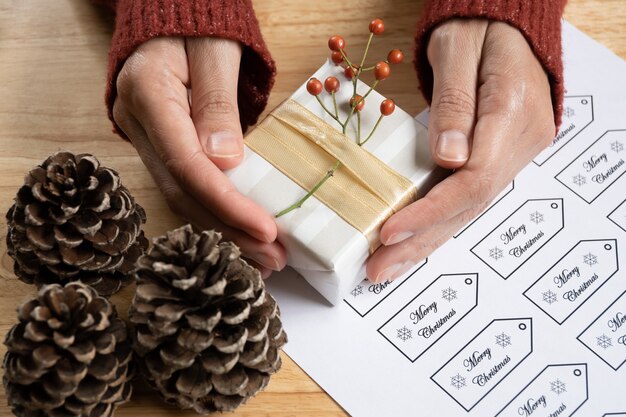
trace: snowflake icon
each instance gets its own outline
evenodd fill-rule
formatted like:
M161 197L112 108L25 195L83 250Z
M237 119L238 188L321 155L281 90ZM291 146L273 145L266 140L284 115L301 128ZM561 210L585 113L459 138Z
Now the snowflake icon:
M612 339L604 334L600 335L602 336L596 337L597 341L597 345L604 349L606 349L610 347L612 347Z
M539 211L535 211L535 212L530 214L530 220L534 223L538 225L540 223L544 221L544 219L543 214L538 212Z
M573 182L575 185L582 186L586 184L586 177L582 175L578 174L577 175L573 177Z
M447 287L449 288L442 290L442 298L447 301L450 302L455 299L457 299L457 291L451 288L451 287Z
M456 376L451 377L451 386L452 386L458 390L466 386L466 379L462 376L459 374L454 375Z
M549 304L550 305L558 301L557 296L557 294L550 290L547 291L542 293L543 301Z
M619 153L624 150L624 146L621 142L617 141L616 141L611 143L611 150L615 152L615 153Z
M358 296L363 294L363 286L359 285L358 285L351 291L351 295L356 298Z
M496 344L501 347L504 348L507 346L511 345L511 337L504 333L495 336L496 338Z
M503 257L503 254L502 250L497 247L493 247L495 248L489 249L489 257L490 257L497 261Z
M574 116L575 115L575 111L574 109L570 107L566 107L563 111L563 116L567 117L565 118L570 118Z
M598 257L592 254L593 253L589 253L585 255L584 256L584 260L583 262L589 266L592 266L598 263L597 258Z
M565 392L566 392L566 387L565 383L564 383L558 379L550 383L550 387L551 391L559 395Z
M404 342L412 338L412 331L405 326L401 327L403 328L397 329L397 335L396 337Z

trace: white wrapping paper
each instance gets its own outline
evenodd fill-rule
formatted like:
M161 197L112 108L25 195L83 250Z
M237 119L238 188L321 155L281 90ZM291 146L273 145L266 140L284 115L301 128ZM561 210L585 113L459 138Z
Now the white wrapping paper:
M369 255L368 241L363 235L323 204L313 195L303 206L277 219L280 241L286 248L288 255L288 264L301 274L308 282L330 302L335 304L365 276L365 263ZM427 130L407 113L396 107L395 112L382 120L376 132L363 147L382 161L415 184L420 197L445 174L437 168L430 155ZM244 160L240 166L226 173L239 191L256 201L271 213L276 213L293 204L307 192L261 157L246 147ZM329 76L335 76L341 81L341 89L336 95L339 106L340 120L345 120L350 109L347 104L353 92L352 82L343 75L343 68L327 61L313 76L323 82ZM380 115L379 105L385 98L373 90L366 99L365 106L361 113L361 137L366 138ZM290 97L340 131L342 127L321 108L315 97L306 92L306 82ZM347 137L356 138L356 116L353 116ZM328 108L333 109L331 95L323 92L321 97ZM360 81L357 87L358 94L365 95L369 87Z

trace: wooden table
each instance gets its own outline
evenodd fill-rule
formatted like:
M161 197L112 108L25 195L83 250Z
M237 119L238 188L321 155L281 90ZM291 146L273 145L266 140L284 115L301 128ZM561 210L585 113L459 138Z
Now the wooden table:
M15 321L15 306L35 293L35 289L20 282L12 275L12 262L6 253L4 216L26 172L50 154L60 149L97 154L102 163L118 170L126 184L146 209L148 216L146 232L150 238L182 223L171 213L132 147L113 134L103 106L106 60L112 29L111 21L86 0L0 0L0 215L0 334L2 338ZM413 34L421 3L414 0L317 0L313 2L290 0L257 0L255 6L267 42L278 64L279 74L268 107L272 108L284 99L317 68L328 53L326 42L330 35L338 33L345 37L354 51L363 49L369 20L374 17L384 18L387 29L386 36L372 47L373 56L384 56L392 46L411 52ZM233 416L345 416L345 412L289 358L283 354L284 365L266 390L236 412ZM626 59L626 6L622 0L571 0L566 12L568 20ZM417 83L411 64L407 62L394 69L394 76L383 84L382 93L394 98L401 107L413 114L424 108L424 101L417 93ZM118 410L117 416L168 416L192 415L165 405L145 385L137 383L132 401ZM132 287L113 298L119 310L124 311L132 295ZM3 392L0 388L0 416L11 416ZM6 350L1 346L0 355Z

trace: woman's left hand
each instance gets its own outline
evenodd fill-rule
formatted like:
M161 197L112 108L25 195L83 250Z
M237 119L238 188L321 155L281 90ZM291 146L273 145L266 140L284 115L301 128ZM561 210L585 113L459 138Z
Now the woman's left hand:
M367 265L367 277L374 282L384 282L402 275L444 243L465 224L479 214L490 202L554 137L555 129L550 87L547 75L520 31L504 23L477 19L471 20L454 19L441 25L433 31L428 46L428 58L433 70L434 84L429 129L432 156L437 164L456 171L428 192L426 196L393 215L384 225L381 231L381 246L370 258Z

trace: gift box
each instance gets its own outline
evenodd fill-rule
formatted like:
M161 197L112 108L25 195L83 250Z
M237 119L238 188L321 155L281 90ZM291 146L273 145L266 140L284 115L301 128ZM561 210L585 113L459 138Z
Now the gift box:
M341 126L321 107L316 98L306 91L306 81L292 96L281 104L245 136L245 158L239 167L226 172L230 179L241 192L275 215L305 196L333 166L339 160L340 165L333 175L299 208L277 218L279 240L288 252L288 263L331 303L335 304L365 277L365 263L368 257L379 245L379 233L383 223L395 212L423 195L446 174L431 159L426 128L407 113L398 108L390 115L383 118L371 138L361 147L355 143L358 128L356 114L352 117L345 136L341 132ZM348 103L353 94L353 83L343 75L343 68L328 61L312 76L322 81L333 75L341 81L341 89L335 94L340 120L345 120L351 109ZM366 138L380 117L380 104L385 98L373 90L365 99L365 105L360 113L361 137ZM319 96L329 109L335 108L331 95L324 92ZM357 93L364 97L370 87L358 80Z

